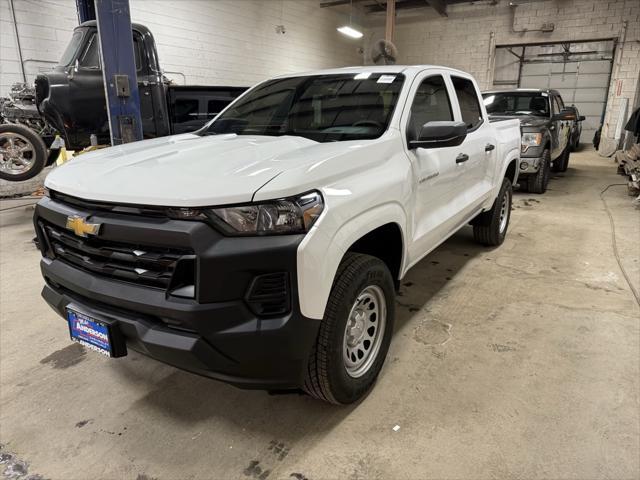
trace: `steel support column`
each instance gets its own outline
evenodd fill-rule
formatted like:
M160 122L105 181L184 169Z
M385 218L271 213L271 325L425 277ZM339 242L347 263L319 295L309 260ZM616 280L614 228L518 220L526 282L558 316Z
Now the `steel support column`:
M112 145L126 143L142 139L142 125L140 111L140 100L136 72L129 4L129 0L95 0L95 6L101 54L103 77Z
M96 19L95 7L94 0L76 0L76 4L79 24L83 23L87 21L94 20Z

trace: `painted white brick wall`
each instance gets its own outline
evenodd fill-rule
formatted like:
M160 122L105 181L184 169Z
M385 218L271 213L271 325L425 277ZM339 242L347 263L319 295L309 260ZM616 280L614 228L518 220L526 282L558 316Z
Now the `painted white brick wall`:
M130 0L132 21L144 24L150 28L156 39L161 64L165 70L183 72L189 84L250 85L276 74L341 66L362 64L362 56L357 52L360 42L347 39L336 32L336 28L345 22L344 15L332 9L321 9L317 0ZM77 23L75 0L14 0L19 35L25 60L55 61L60 57ZM15 37L9 7L9 0L0 0L0 95L7 95L11 84L21 80ZM25 65L30 82L39 71L49 69L51 64L29 61ZM285 25L285 35L276 33L276 25ZM166 75L181 84L181 75Z
M530 32L525 34L512 32L511 9L507 0L500 0L496 6L482 1L472 4L449 5L447 18L443 18L431 9L422 9L411 14L398 15L395 43L399 51L399 63L414 64L441 64L468 71L476 77L481 87L485 88L491 85L493 72L488 69L490 54L490 34L494 31L496 44L511 44L593 39L620 38L623 28L623 22L627 22L626 42L617 46L619 60L614 67L607 110L603 132L605 137L613 136L619 113L619 107L624 97L628 98L631 107L640 100L636 98L640 73L640 0L549 0L522 2L516 9L515 26L516 30L540 28L543 23L555 23L555 29L552 33ZM383 17L371 22L365 38L375 39L384 37ZM621 95L617 96L616 87L618 79L622 81Z

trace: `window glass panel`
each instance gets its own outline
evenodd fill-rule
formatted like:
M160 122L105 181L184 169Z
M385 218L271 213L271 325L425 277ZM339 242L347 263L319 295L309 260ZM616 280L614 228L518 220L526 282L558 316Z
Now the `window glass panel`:
M174 105L174 123L182 123L199 120L199 103L198 99L176 99Z
M453 117L450 100L447 91L445 82L443 77L439 75L427 78L421 84L416 92L412 105L408 128L408 132L409 140L417 140L421 129L424 124L433 121L452 121Z
M230 99L223 100L213 99L208 101L207 114L207 118L213 118L218 114L230 103Z
M526 115L549 116L549 102L547 97L538 92L493 92L484 94L484 104L489 115Z
M476 89L470 80L463 78L454 76L452 79L460 107L463 121L467 126L468 129L473 129L482 123L482 116L480 106L478 100Z
M96 34L93 34L90 39L87 47L84 52L81 56L79 60L79 65L84 68L96 69L100 69L100 62L99 43L98 38Z
M66 66L70 64L74 58L78 49L80 46L83 35L83 31L79 30L75 30L69 43L62 56L60 60L59 65Z
M327 142L377 138L385 132L395 108L404 79L404 75L364 72L357 74L335 74L286 78L272 80L254 89L208 126L208 133L235 133L239 135L287 135L300 136L321 142Z
M141 69L142 63L141 58L142 60L142 49L143 45L142 40L136 33L133 37L134 45L134 58L137 72Z

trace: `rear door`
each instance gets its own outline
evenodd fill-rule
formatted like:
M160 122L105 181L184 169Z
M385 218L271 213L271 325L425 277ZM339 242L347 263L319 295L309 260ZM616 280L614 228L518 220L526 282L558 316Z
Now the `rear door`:
M492 191L493 187L493 178L497 153L494 130L483 114L480 104L481 96L474 82L469 78L455 75L451 75L451 79L455 92L460 110L460 117L467 126L467 136L460 147L461 154L468 157L463 168L465 199L464 214L469 214L485 201Z
M552 125L551 129L552 135L552 159L554 160L560 156L567 144L568 133L570 129L570 125L568 121L560 120L552 120ZM556 95L551 95L552 115L560 114L563 108L562 100Z
M414 174L414 200L412 224L413 230L409 262L413 263L437 246L446 235L464 207L464 187L462 186L464 165L455 161L461 147L451 147L427 149L423 148L409 149L408 142L418 138L421 127L426 123L433 121L454 121L454 94L445 76L441 74L427 72L418 76L411 88L408 102L409 110L401 126L406 132L407 150Z

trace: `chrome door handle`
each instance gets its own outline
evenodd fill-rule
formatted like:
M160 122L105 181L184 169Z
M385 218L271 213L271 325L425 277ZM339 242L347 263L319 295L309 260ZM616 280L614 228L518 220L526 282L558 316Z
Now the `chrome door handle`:
M461 153L456 157L456 162L457 164L465 162L469 160L469 156L467 154Z

